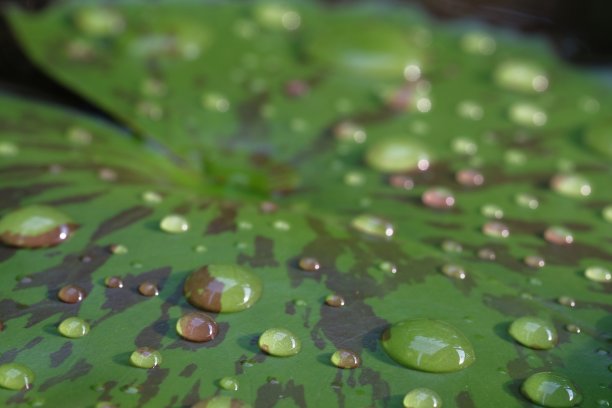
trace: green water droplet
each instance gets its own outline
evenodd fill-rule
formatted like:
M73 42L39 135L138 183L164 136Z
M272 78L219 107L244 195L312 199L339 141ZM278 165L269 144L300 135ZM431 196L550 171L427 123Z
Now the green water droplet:
M202 267L191 273L185 282L184 291L187 300L193 305L201 309L212 312L235 312L244 310L250 307L260 298L262 291L262 283L259 277L245 267L237 265L221 265L215 264Z
M485 224L482 229L483 233L488 236L498 238L505 238L509 237L510 233L509 228L504 224L500 222L493 221Z
M293 333L286 329L280 328L273 328L265 331L259 338L258 344L261 350L273 356L282 357L287 357L295 355L301 351L301 341Z
M572 407L580 404L582 398L573 384L569 379L558 374L550 372L541 372L532 375L526 379L521 388L522 393L531 401L544 407L559 408Z
M339 349L333 353L330 359L333 365L339 368L346 369L353 369L359 367L361 364L361 360L360 356L356 353L350 350L343 349Z
M382 271L390 274L394 274L397 273L397 267L394 263L386 261L385 261L378 263L378 268Z
M41 407L45 405L46 400L42 397L35 397L29 400L29 405L32 407Z
M518 342L525 346L535 349L548 349L552 348L557 344L558 338L557 332L553 324L549 321L531 316L526 316L515 320L509 327L509 334Z
M126 26L125 21L121 15L115 10L107 7L93 6L79 8L73 17L73 21L78 29L85 34L95 37L100 37L113 36L122 32Z
M141 196L143 201L148 204L152 204L152 205L161 203L163 201L163 197L158 193L154 191L145 191Z
M352 171L345 174L343 179L345 184L353 187L362 186L365 182L366 181L365 177L362 173L354 171Z
M530 209L534 210L538 208L539 207L539 203L538 199L534 196L526 193L520 193L515 196L515 202L521 207Z
M612 223L612 205L608 205L610 206L606 206L602 211L602 216L605 221Z
M470 156L476 154L478 150L478 145L471 139L463 137L457 137L452 142L452 148L454 152L462 155L466 155Z
M484 115L484 110L482 106L478 103L474 101L469 100L465 100L460 102L457 107L457 113L462 117L466 119L474 120L476 121L482 119Z
M325 302L328 306L335 307L341 307L345 305L345 299L341 296L337 294L330 294L325 297Z
M140 388L137 386L130 385L126 385L126 386L121 387L121 391L127 394L133 395L141 393L140 392Z
M442 407L442 400L440 396L434 391L427 388L420 387L412 390L406 394L403 400L403 406L406 408L438 408Z
M291 225L287 222L283 220L276 220L275 222L274 220L273 227L276 229L282 231L288 231L291 229Z
M546 229L544 233L544 237L547 242L557 245L569 245L573 243L574 239L572 232L568 229L560 226L553 226Z
M578 325L572 324L568 324L564 326L566 330L571 333L577 334L581 333L581 329Z
M519 125L530 127L540 127L546 124L548 118L546 113L541 108L534 104L529 102L518 102L510 106L509 111L509 116L512 121Z
M441 245L444 252L451 253L459 253L463 252L463 248L462 245L458 242L451 240L444 240Z
M415 319L398 322L385 331L382 338L382 345L388 355L398 363L407 367L428 372L450 372L463 369L471 365L475 360L475 355L472 345L464 335L448 323L439 320L423 319Z
M609 270L601 266L591 266L586 269L584 273L587 278L592 281L596 282L607 283L612 281L612 272Z
M394 235L394 226L388 221L377 216L367 214L363 214L354 218L351 222L351 226L355 229L365 234L378 237L389 238Z
M116 255L122 255L127 254L129 250L128 250L127 246L120 244L113 244L115 245L111 245L110 248L111 253L115 254Z
M228 111L230 108L230 103L228 99L223 95L216 93L207 93L202 96L201 100L202 102L202 106L206 109L223 113Z
M58 331L64 336L70 338L77 338L85 336L89 333L90 327L88 323L84 320L78 317L69 317L61 322L58 327Z
M591 186L589 182L585 177L575 174L560 174L552 177L550 184L551 188L556 192L562 195L570 197L588 197L591 193Z
M335 126L333 131L334 135L339 141L347 142L360 143L358 144L366 142L367 135L364 128L352 122L348 121L342 121Z
M375 170L388 173L409 171L417 169L425 170L429 167L430 155L422 145L416 141L406 138L392 138L379 141L373 144L367 149L365 159L368 165Z
M162 357L160 352L151 348L147 347L140 347L131 354L130 359L131 364L136 367L149 369L161 365L162 361Z
M32 370L26 366L18 363L9 363L0 365L0 387L15 390L29 389L34 381L35 376Z
M474 31L464 34L461 38L460 44L462 49L466 52L471 54L482 55L490 55L494 53L496 48L496 42L494 38L488 34L483 32Z
M498 206L493 204L487 204L482 207L481 208L481 214L486 217L488 218L495 219L502 219L504 215L504 213L502 209Z
M229 377L224 377L219 380L219 386L224 389L230 391L238 391L239 387L239 381L236 377L228 376Z
M560 296L557 300L558 303L562 305L570 307L575 307L576 305L576 300L568 296Z
M19 154L19 150L18 146L13 143L9 142L0 142L0 157L14 157L18 155Z
M92 133L88 130L77 126L75 126L68 129L67 133L67 137L69 141L75 145L80 146L84 146L92 144L93 137Z
M548 87L548 79L543 69L534 63L527 61L513 60L509 60L498 65L494 72L494 79L497 85L505 89L515 91L526 93L537 93L545 91Z
M39 248L53 246L60 244L69 238L77 226L68 216L57 210L51 207L35 205L18 209L8 213L0 219L0 241L11 246L29 248Z
M190 407L193 408L251 408L251 406L243 401L238 399L225 396L215 396L198 402Z
M527 157L525 153L519 150L515 149L507 149L504 154L504 158L505 162L511 165L516 166L520 166L524 165L527 161Z
M463 267L459 265L451 264L446 264L441 269L444 275L451 278L456 279L462 280L466 278L468 276L467 275Z
M189 228L189 224L187 220L181 215L172 214L167 216L166 216L161 220L160 225L161 230L166 232L175 234L187 232Z
M466 187L477 187L483 185L485 180L484 175L479 171L475 169L464 169L457 172L455 176L456 181L460 184Z

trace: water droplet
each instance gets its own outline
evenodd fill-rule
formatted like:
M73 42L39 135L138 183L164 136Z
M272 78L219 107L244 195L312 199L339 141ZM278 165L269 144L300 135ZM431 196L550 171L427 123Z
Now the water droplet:
M89 131L80 127L75 126L68 129L67 133L67 137L70 142L76 145L83 146L89 145L92 143L93 137L92 133Z
M488 248L483 248L478 251L478 256L479 258L484 260L493 261L496 259L496 255L494 251L492 249Z
M401 321L393 325L383 333L382 342L383 347L389 356L398 363L407 367L428 372L447 372L456 371L470 366L475 360L474 350L468 339L460 332L448 323L439 320L423 319Z
M449 209L453 207L455 203L455 198L450 190L442 187L435 187L427 190L423 193L421 198L424 205L431 208L440 209Z
M111 182L117 180L118 176L117 172L115 170L108 168L100 168L98 171L98 178L101 180Z
M570 380L558 374L550 372L541 372L532 375L525 380L521 387L521 392L531 401L545 407L556 407L560 408L577 406L582 400L582 398L576 388Z
M238 391L239 387L239 382L238 378L230 376L226 377L224 377L219 380L219 386L223 389L230 391Z
M276 229L282 231L288 231L291 229L291 225L287 222L283 220L276 220L275 222L274 220L273 227Z
M504 213L502 209L498 206L493 204L485 204L481 209L481 211L482 215L488 218L497 219L502 219L504 215Z
M412 178L406 175L400 174L395 174L390 176L388 181L390 186L397 188L401 188L407 190L411 190L414 186L414 182Z
M462 245L458 242L451 240L444 240L442 243L442 248L444 252L451 253L460 253L464 250L463 249Z
M125 245L117 244L113 244L115 245L111 245L109 248L111 252L112 253L116 255L123 255L128 253L128 249Z
M176 328L177 333L182 337L187 340L195 342L206 342L214 339L218 332L218 327L216 321L210 316L201 312L192 312L184 315L177 321Z
M354 171L353 171L346 173L344 176L344 180L343 180L346 185L353 186L353 187L362 186L365 182L366 181L365 177L362 173Z
M9 363L0 365L0 387L13 390L29 389L34 381L35 376L32 370L26 366L18 363Z
M589 182L585 177L575 174L560 174L552 177L550 184L551 188L556 192L565 196L572 197L588 197L591 193L591 187Z
M556 329L552 323L546 320L531 316L526 316L515 320L509 327L509 334L518 342L525 346L535 349L549 349L554 347L557 343L558 338Z
M118 406L108 401L99 401L95 406L95 408L118 408Z
M154 349L147 347L140 347L133 352L130 357L130 363L136 367L149 369L150 368L158 367L162 362L162 357L160 352Z
M584 273L587 278L592 281L604 283L612 282L612 272L605 268L601 266L591 266L586 269Z
M483 32L471 32L464 34L461 38L461 48L466 52L471 54L490 55L494 53L496 48L496 42L494 38L488 34Z
M298 264L300 268L301 269L305 271L312 272L316 271L320 269L320 265L319 261L315 258L311 257L304 257L299 260Z
M578 326L574 324L567 324L565 327L566 330L571 333L577 334L581 333L581 328Z
M358 231L368 235L385 238L390 238L394 233L394 226L388 221L382 218L372 215L365 214L355 217L351 222L351 226Z
M107 288L123 288L124 283L123 282L122 278L118 276L111 276L106 278L105 279L105 284Z
M484 115L484 111L483 107L479 104L473 101L466 100L459 103L457 109L458 115L466 119L477 120L475 121L482 119Z
M345 301L343 297L339 295L335 294L331 294L326 296L325 301L326 304L332 307L341 307L345 305Z
M202 267L191 273L185 282L184 291L187 300L194 306L210 312L236 312L244 310L250 307L260 298L262 291L262 283L258 276L245 267L237 265L218 265L214 264Z
M175 234L187 232L189 228L189 224L187 220L181 215L172 214L167 216L166 216L161 220L160 225L161 230L166 232Z
M261 350L273 356L282 357L287 357L295 355L301 351L301 340L288 330L281 328L273 328L267 330L259 337L258 344Z
M484 234L491 237L500 238L505 238L509 237L510 233L509 228L505 224L495 221L491 221L493 222L488 222L483 226L482 230Z
M562 305L570 307L575 307L576 305L576 300L568 296L560 296L557 300L558 303Z
M361 360L360 356L356 353L352 351L344 349L339 349L333 353L330 359L333 365L339 368L346 369L353 369L359 367L361 364Z
M545 260L542 256L536 255L529 255L524 258L524 263L528 266L534 268L541 268L545 266Z
M504 158L505 162L511 165L515 166L519 166L524 165L527 161L527 157L524 152L516 149L507 149L504 154Z
M65 303L69 303L72 304L81 302L86 296L86 291L82 288L76 285L66 285L59 290L58 295L58 299Z
M389 173L400 172L405 172L418 169L423 171L429 169L430 158L429 154L421 144L414 140L407 138L392 138L381 140L374 143L367 149L365 159L369 166L378 171Z
M350 121L342 121L335 126L333 131L334 135L338 140L343 141L347 141L361 144L366 141L367 135L364 128Z
M156 284L153 283L148 281L144 281L146 282L143 282L138 286L138 290L141 295L148 297L158 296L159 294L159 290Z
M602 211L602 217L603 217L605 221L612 223L612 205L608 206L606 206Z
M441 270L442 270L443 274L450 278L463 280L468 276L462 266L457 265L453 264L447 264L443 266Z
M530 127L540 127L546 124L548 118L546 113L538 106L529 102L518 102L510 106L509 112L509 116L512 121L519 125Z
M163 201L163 197L158 193L154 191L145 191L142 195L141 197L144 202L148 204L152 204L152 205L161 203Z
M126 25L123 17L115 10L107 7L99 6L80 7L73 17L74 23L79 30L85 34L94 37L102 37L113 36L119 34L124 30Z
M126 385L121 387L121 391L127 394L132 395L139 394L140 392L140 386Z
M64 336L70 338L79 338L84 336L89 333L90 327L88 323L84 320L78 317L69 317L61 322L58 327L58 331Z
M484 182L484 178L483 174L476 170L472 169L465 169L457 172L456 177L457 182L462 185L468 187L474 187L481 186Z
M547 242L557 245L568 245L574 242L574 238L572 232L565 228L560 226L553 226L546 229L544 233L544 237Z
M442 407L442 400L440 396L435 392L427 388L417 388L412 390L406 394L403 400L403 406L406 408L437 408Z
M476 154L478 150L477 144L471 139L463 137L457 137L452 142L452 148L454 152L459 154L466 155L470 156Z
M539 207L539 203L538 199L534 196L526 193L520 193L515 196L515 202L521 207L531 209L533 210L538 208Z
M13 143L9 142L0 142L0 157L13 157L18 155L19 154L19 150L18 146Z
M397 266L393 263L387 261L383 261L378 264L378 268L382 271L388 273L393 274L397 273Z
M548 78L542 68L533 63L526 61L510 60L502 63L495 69L494 76L495 82L501 87L509 90L527 93L537 93L545 91L548 87Z
M202 96L202 104L204 108L222 113L227 112L230 108L230 103L228 99L224 96L220 94L214 93L207 93Z
M27 248L38 248L54 246L63 242L69 238L77 227L77 226L68 216L51 207L34 205L18 209L8 213L0 219L0 241L11 246Z
M252 406L238 399L225 396L215 396L198 402L190 407L193 408L250 408Z

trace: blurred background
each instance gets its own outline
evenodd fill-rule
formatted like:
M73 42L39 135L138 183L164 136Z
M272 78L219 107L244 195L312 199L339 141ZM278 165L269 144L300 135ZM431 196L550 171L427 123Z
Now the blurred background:
M456 20L460 19L483 22L492 26L500 26L547 37L560 57L571 63L590 69L612 71L612 25L610 21L612 14L612 0L375 0L379 3L388 3L394 5L417 5L436 18L442 20ZM0 17L0 89L9 90L70 105L87 110L96 110L84 100L56 83L30 63L21 51L4 18ZM32 10L39 10L53 3L55 0L0 0L0 8L11 4ZM333 7L339 7L356 2L353 0L317 0Z

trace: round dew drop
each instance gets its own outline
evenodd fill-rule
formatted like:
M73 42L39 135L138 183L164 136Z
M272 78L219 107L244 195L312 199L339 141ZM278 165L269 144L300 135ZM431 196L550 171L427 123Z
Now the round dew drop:
M29 389L34 381L35 376L32 370L26 366L18 363L8 363L6 364L0 365L0 387L12 390L16 390Z
M131 354L130 358L130 362L136 367L149 369L161 365L162 361L162 357L159 351L153 349L148 347L140 347Z
M361 366L361 360L360 356L356 353L352 351L344 349L340 349L333 353L330 359L333 365L339 368L346 369L353 369Z
M58 327L58 331L64 336L70 338L79 338L84 336L88 334L90 330L89 324L84 320L78 317L69 317L61 322Z
M286 329L280 328L273 328L265 331L260 337L258 343L260 349L270 355L280 357L287 357L295 355L299 353L301 349L301 341L293 333Z
M544 407L559 408L573 407L577 405L582 401L582 397L578 392L576 388L570 380L558 374L550 372L541 372L532 375L525 380L521 388L521 392L531 401Z
M356 230L367 235L374 236L372 237L388 238L392 237L394 233L394 226L388 221L382 218L371 215L364 214L359 216L358 216L351 221L351 226Z
M312 272L316 271L320 269L320 265L319 261L315 258L311 257L304 257L299 260L298 264L299 268L305 271Z
M177 234L187 232L189 229L189 224L187 219L180 215L172 214L164 217L160 222L160 226L161 230L168 233Z
M601 266L591 266L586 269L584 273L587 278L588 279L595 282L607 283L612 281L612 272L605 268Z
M218 333L218 326L215 320L210 316L201 312L192 312L184 315L177 321L176 328L177 333L184 339L195 342L205 342L213 340Z
M510 325L509 334L518 342L525 346L535 349L548 349L552 348L557 344L558 338L557 332L553 324L546 320L530 316L526 316L516 320Z
M442 400L440 396L434 391L427 388L416 388L406 394L403 400L403 404L404 408L438 408L442 407Z
M10 246L24 248L41 248L55 246L67 240L72 234L76 230L77 226L68 216L57 210L51 207L35 205L18 209L8 213L0 219L0 242Z
M65 303L73 304L81 302L86 296L86 291L82 288L76 285L66 285L59 290L58 295L59 300Z
M219 386L223 389L230 391L238 391L239 387L239 382L237 378L235 377L227 376L229 377L224 377L219 380Z
M394 173L405 172L413 170L425 170L429 167L430 159L430 155L420 143L409 139L401 138L393 138L382 140L370 146L366 152L365 160L368 165L375 170L387 173Z

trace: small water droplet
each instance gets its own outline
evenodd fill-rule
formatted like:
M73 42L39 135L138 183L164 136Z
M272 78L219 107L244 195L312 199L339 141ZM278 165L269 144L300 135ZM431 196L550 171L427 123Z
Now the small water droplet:
M526 316L515 320L509 327L509 334L518 342L525 346L535 349L548 349L552 348L557 344L558 338L557 332L553 324L546 320L531 316Z
M524 263L528 266L534 268L541 268L545 266L545 260L542 256L536 255L529 255L524 258Z
M225 396L215 396L198 402L190 407L193 408L250 408L252 406L238 399Z
M176 328L177 333L182 337L187 340L195 342L205 342L213 340L216 336L218 332L218 326L215 320L210 316L201 312L192 312L184 315L177 321Z
M565 329L569 332L576 334L582 333L581 332L581 328L578 326L574 324L567 324L565 327Z
M239 389L239 381L237 377L229 376L225 377L224 377L219 380L219 386L223 389L230 391L238 391Z
M576 305L576 300L568 296L560 296L557 300L558 303L562 305L570 307L575 307Z
M393 263L387 261L383 261L378 264L378 268L382 271L390 274L394 274L397 273L397 266Z
M117 172L115 170L108 168L100 168L98 171L98 178L101 180L110 182L115 181L117 180L118 176Z
M354 218L351 222L351 226L358 231L368 235L385 238L389 238L393 236L394 232L394 226L389 221L374 215L363 214Z
M142 94L151 97L160 97L165 95L167 91L167 86L161 79L149 77L142 80L140 90Z
M442 400L440 396L434 391L427 388L417 388L412 390L404 396L403 403L404 408L438 408L442 407Z
M463 137L457 137L452 142L452 148L454 152L462 155L466 155L471 156L477 153L478 149L478 145L471 139Z
M128 253L128 249L127 246L119 244L114 244L109 247L109 248L111 252L112 253L116 255L123 255Z
M494 77L496 84L505 89L526 93L537 93L544 92L548 87L548 79L543 69L535 64L527 61L513 60L509 60L498 65L494 72Z
M455 204L455 198L450 190L442 187L435 187L427 190L423 193L421 199L424 205L430 208L441 209L448 209L452 208Z
M550 184L551 188L556 192L562 195L570 197L588 197L591 193L591 186L589 182L585 177L575 174L558 174L551 179Z
M109 401L99 401L95 406L95 408L118 408L118 406Z
M496 255L494 251L492 249L488 248L483 248L478 251L478 256L479 258L484 260L493 261L496 259Z
M451 253L459 253L463 252L463 246L458 242L451 240L444 240L441 246L444 252Z
M573 243L574 239L572 232L566 228L559 226L553 226L546 229L544 233L544 237L547 242L557 245L569 245Z
M70 317L63 320L58 327L58 331L64 336L70 338L79 338L84 336L89 333L90 327L88 323L84 320L78 317Z
M282 231L288 231L291 229L291 225L286 221L282 220L276 220L275 222L274 220L273 227L276 229Z
M441 269L444 275L451 278L456 279L462 280L466 278L468 276L467 275L465 271L462 266L457 265L453 264L446 264Z
M320 265L319 261L315 258L311 257L304 257L299 260L298 264L300 268L301 269L305 271L312 272L316 271L320 269Z
M149 369L151 368L158 367L162 362L162 357L160 352L154 349L147 347L140 347L133 352L130 357L130 363L136 367Z
M295 355L301 351L301 341L293 333L286 329L280 328L273 328L267 330L259 337L258 344L261 350L270 355L280 357L287 357Z
M126 386L121 387L121 391L127 394L133 395L141 393L140 392L140 388L137 386L130 385L126 385Z
M515 166L520 166L524 165L527 161L527 157L524 152L516 149L507 149L504 154L504 161L509 164Z
M481 208L481 214L486 217L488 218L495 219L502 219L504 215L504 213L502 209L498 206L493 204L487 204L482 207Z
M356 353L350 350L344 349L337 349L332 355L330 359L333 365L339 368L346 369L352 369L357 368L361 366L361 360L360 356Z
M201 253L207 252L208 250L208 248L204 245L200 244L193 247L194 252Z
M491 221L493 222L488 222L483 226L482 230L484 234L491 237L500 238L505 238L509 237L510 233L509 228L505 224L495 221Z
M0 142L0 157L14 157L18 155L19 154L19 150L18 146L13 143L4 141Z
M8 213L0 219L0 241L10 246L26 248L40 248L54 246L63 242L69 238L78 226L66 215L51 207L35 205L18 209Z
M465 34L461 37L461 48L466 52L471 54L482 55L490 55L494 53L496 48L496 42L494 38L490 35L486 33L482 32L475 31L473 32L469 32Z
M0 387L12 390L16 390L29 389L34 381L35 377L34 372L26 366L18 363L9 363L0 365Z
M466 100L459 103L457 107L457 113L462 117L466 119L470 119L476 121L482 119L484 115L484 111L483 107L479 104L473 101Z
M118 276L111 276L105 278L104 282L107 288L113 288L111 289L118 288L123 288L124 283L123 282L122 278Z
M399 188L407 190L411 190L414 186L414 182L412 178L406 175L400 174L394 174L389 177L388 182L392 187Z
M140 294L147 297L151 297L158 296L159 294L159 290L156 284L148 281L144 281L146 282L142 282L138 287L138 290Z
M418 169L423 171L429 168L430 156L423 146L417 141L406 138L391 138L389 139L381 140L374 143L367 149L365 159L368 165L372 168L378 171L388 173L400 173Z
M207 93L202 96L202 104L205 109L211 110L223 113L228 111L230 108L230 103L228 99L224 96L220 94L216 93Z
M122 15L117 10L104 6L91 6L87 7L81 7L74 15L72 20L78 29L85 34L94 37L106 37L118 35L125 29L126 23Z
M517 124L528 127L540 127L545 125L548 120L548 116L541 108L534 104L529 102L518 102L510 106L509 113L510 119Z
M337 294L330 294L326 296L325 301L326 304L332 307L341 307L345 305L345 299L341 296Z
M67 133L67 137L70 142L76 145L80 146L84 146L92 144L93 137L92 133L88 130L77 126L75 126L68 129Z
M360 144L365 142L367 138L367 135L364 128L350 121L342 121L335 126L333 131L334 135L338 140L352 142Z
M572 407L580 404L582 398L573 384L569 379L558 374L550 372L541 372L532 375L525 380L521 387L521 392L531 401L544 407Z
M610 206L606 206L602 211L602 216L605 221L612 223L612 205L608 205Z
M346 185L355 187L360 186L364 184L366 180L364 174L354 171L352 171L345 174L343 180Z
M471 365L475 360L474 350L468 339L454 327L443 321L427 319L404 320L394 324L383 333L382 344L384 349L389 356L398 363L407 367L429 372L449 372L461 370Z
M462 185L468 187L477 187L483 185L484 181L484 177L482 173L476 170L472 169L464 169L457 172L456 177L457 182Z
M175 234L179 233L183 233L189 230L189 224L187 219L180 215L173 214L165 216L161 221L160 224L160 229L166 232Z
M81 302L87 295L86 291L82 288L76 285L65 285L59 290L58 295L58 299L65 303L69 303L72 304Z
M584 273L587 278L592 281L597 282L603 283L607 283L612 281L612 272L609 270L601 266L591 266L586 269Z
M144 202L148 204L152 204L153 205L161 203L163 201L163 197L158 193L154 191L146 191L142 193L141 197Z
M538 199L534 196L526 193L520 193L515 196L515 202L521 207L530 209L534 210L538 208L539 207L539 203Z

